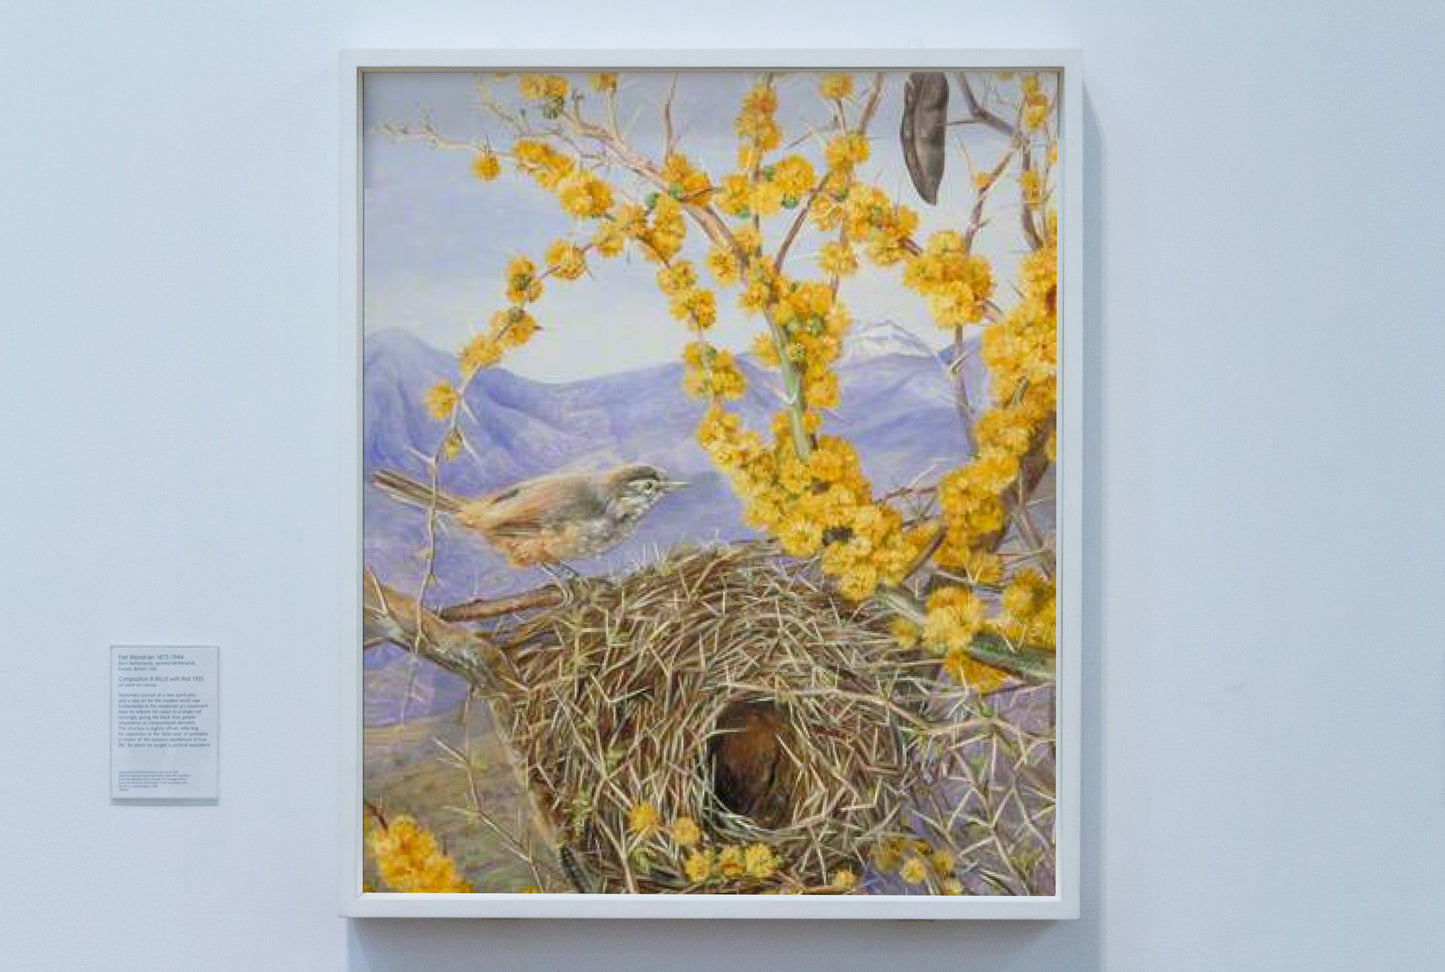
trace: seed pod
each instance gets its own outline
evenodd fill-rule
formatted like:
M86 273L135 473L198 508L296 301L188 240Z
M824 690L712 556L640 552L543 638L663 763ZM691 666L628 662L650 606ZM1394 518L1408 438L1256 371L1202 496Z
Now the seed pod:
M940 72L915 72L910 75L904 90L904 107L900 133L904 159L913 184L920 197L929 204L935 204L945 165L945 138L949 89L946 75Z

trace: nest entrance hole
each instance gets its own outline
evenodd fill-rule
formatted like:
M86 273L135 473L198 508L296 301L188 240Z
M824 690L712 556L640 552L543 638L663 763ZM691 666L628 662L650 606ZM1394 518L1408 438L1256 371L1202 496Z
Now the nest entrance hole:
M714 796L722 806L766 829L779 829L791 823L791 791L796 772L789 751L789 741L794 735L788 713L773 701L741 700L730 703L719 716L709 746Z

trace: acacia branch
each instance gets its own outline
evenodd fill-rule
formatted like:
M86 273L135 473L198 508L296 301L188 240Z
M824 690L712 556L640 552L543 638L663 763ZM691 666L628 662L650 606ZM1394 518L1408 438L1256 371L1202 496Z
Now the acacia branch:
M494 694L503 690L503 679L511 667L497 645L484 635L458 627L443 620L406 595L383 583L368 570L363 579L363 637L367 644L391 643L417 655L456 675L481 690Z

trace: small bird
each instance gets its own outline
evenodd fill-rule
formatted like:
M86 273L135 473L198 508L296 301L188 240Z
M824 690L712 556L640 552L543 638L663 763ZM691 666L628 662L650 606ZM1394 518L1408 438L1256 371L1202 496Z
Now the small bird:
M666 495L689 484L669 479L663 469L647 464L627 464L603 471L556 474L530 479L478 498L466 499L434 491L429 486L388 470L375 471L371 480L376 487L399 501L424 508L433 506L504 554L513 567L560 567L571 572L565 562L598 556L630 536L644 516Z

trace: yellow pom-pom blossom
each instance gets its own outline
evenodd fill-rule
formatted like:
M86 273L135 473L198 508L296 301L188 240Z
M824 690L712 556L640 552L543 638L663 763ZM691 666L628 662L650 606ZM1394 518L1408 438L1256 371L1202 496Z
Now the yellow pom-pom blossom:
M575 164L571 158L545 142L523 138L514 143L512 150L513 163L519 171L528 175L545 189L552 190L574 170Z
M666 183L666 192L675 199L692 203L704 203L712 189L710 181L706 173L696 169L684 154L677 152L670 152L665 158L660 171L661 178Z
M690 854L684 863L684 873L688 880L696 884L707 881L712 875L715 865L714 852L710 850L699 850Z
M733 845L724 846L719 852L716 861L716 872L724 878L733 879L742 877L746 872L746 868L742 849Z
M448 419L454 412L458 404L460 397L456 389L449 383L443 382L435 385L428 390L425 397L425 403L428 414L435 420L440 421Z
M565 240L559 240L550 244L546 252L546 260L549 266L549 272L562 280L574 280L580 277L587 269L584 253L577 245Z
M617 90L618 76L616 72L599 72L590 76L590 86L599 93L612 93Z
M628 814L628 831L637 837L647 837L657 833L660 829L659 818L656 810L649 802L638 802L631 807Z
M986 606L967 589L957 586L948 586L932 591L927 602L927 616L924 626L924 641L936 651L959 650L967 648L976 634L983 628L986 618Z
M822 75L819 81L819 95L826 100L836 100L848 97L853 92L853 79L849 74L829 73Z
M496 154L490 151L483 151L475 154L471 163L472 174L481 181L491 181L497 178L500 172L500 163Z
M869 158L869 146L866 138L859 132L846 132L831 139L825 147L824 156L828 169L835 173L851 174L856 167Z
M438 846L433 834L408 816L398 816L385 826L377 825L371 829L368 841L382 879L393 891L408 893L470 893L473 889L461 877L454 863Z
M952 231L943 231L932 234L920 255L908 259L904 274L904 285L926 297L931 315L938 327L953 328L980 321L984 316L994 287L990 264L981 257L968 253L962 235Z
M1000 600L1002 616L997 626L999 632L1012 642L1050 648L1055 647L1056 607L1056 594L1054 582L1033 571L1022 571L1009 581Z
M889 266L899 263L908 255L907 242L918 225L918 215L911 209L894 202L880 189L874 186L854 185L849 191L844 207L843 221L849 235L863 243L868 257L878 266Z
M676 819L672 824L670 828L671 837L678 846L684 848L690 848L696 845L701 839L701 830L692 818L684 816Z
M738 164L741 169L751 170L759 164L764 154L777 147L781 139L781 130L773 117L777 107L777 94L769 81L758 82L744 97L735 122L735 131L741 142L738 151Z
M1021 88L1023 92L1022 119L1025 129L1032 131L1043 127L1050 115L1050 105L1048 97L1043 91L1038 75L1026 75L1021 81Z
M731 352L714 348L702 342L691 342L684 349L684 388L692 397L731 400L740 398L746 390L746 379L739 369Z
M814 186L816 178L812 165L801 155L789 155L770 167L769 179L781 192L783 205L789 207L797 205Z
M830 884L833 888L845 892L853 890L858 884L858 875L851 868L840 868L833 873Z
M901 865L898 872L901 879L909 885L918 885L923 883L928 875L928 867L920 857L910 856Z
M508 300L515 304L527 303L539 299L543 291L543 285L534 263L523 255L512 259L508 264L505 273L506 283L506 293Z
M757 879L766 879L772 876L776 867L776 860L770 848L760 843L754 843L747 846L743 853L743 866L747 876Z
M611 187L603 180L590 172L575 171L559 180L554 187L558 200L565 212L576 218L595 218L605 215L611 207L613 199Z
M531 73L519 74L519 90L522 96L530 100L553 101L560 101L568 95L569 87L567 80L559 75Z
M852 248L842 241L833 241L824 245L819 252L818 260L819 268L831 276L844 277L851 275L858 269L858 260Z

